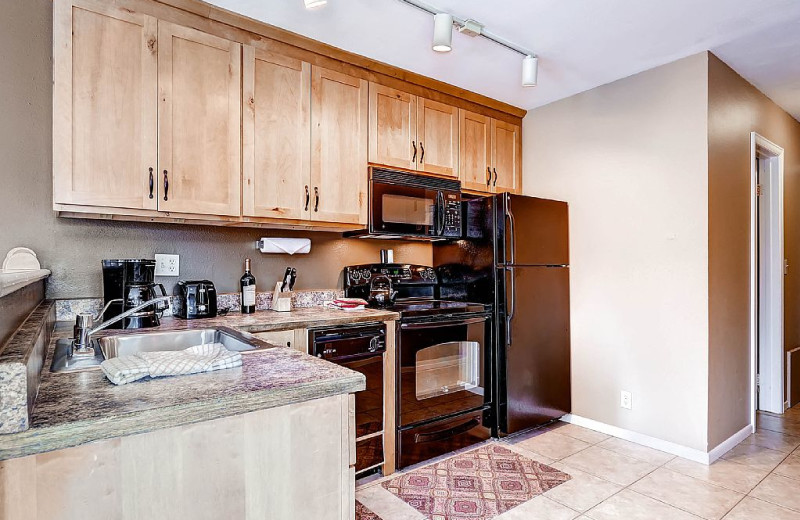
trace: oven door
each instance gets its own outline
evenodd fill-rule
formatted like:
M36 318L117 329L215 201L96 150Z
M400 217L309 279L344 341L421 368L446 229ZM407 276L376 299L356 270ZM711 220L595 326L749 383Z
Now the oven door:
M479 409L492 402L490 330L488 315L479 315L466 318L442 318L434 320L401 323L399 328L398 395L398 426L403 428Z
M395 235L407 237L437 237L442 235L444 219L443 221L444 195L440 190L422 187L383 183L376 181L372 181L370 204L371 204L370 233L376 234Z

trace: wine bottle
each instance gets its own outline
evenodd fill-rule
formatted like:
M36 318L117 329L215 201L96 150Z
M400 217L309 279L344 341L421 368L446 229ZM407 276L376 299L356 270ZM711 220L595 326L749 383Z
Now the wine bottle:
M241 313L246 314L254 313L256 309L256 279L251 273L251 261L249 258L245 260L245 270L244 274L241 278L240 283L241 309Z

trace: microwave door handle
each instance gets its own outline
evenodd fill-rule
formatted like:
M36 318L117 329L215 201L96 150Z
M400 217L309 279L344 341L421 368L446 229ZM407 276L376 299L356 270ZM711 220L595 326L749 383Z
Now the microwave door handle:
M444 231L445 223L445 199L442 191L438 191L437 194L438 218L439 222L438 223L436 235L438 236L442 236Z

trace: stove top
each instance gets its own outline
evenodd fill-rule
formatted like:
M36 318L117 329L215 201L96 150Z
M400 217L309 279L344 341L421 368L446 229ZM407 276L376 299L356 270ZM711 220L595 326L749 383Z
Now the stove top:
M450 315L485 312L489 310L488 306L483 304L445 300L429 299L425 298L423 299L401 299L385 309L400 313L402 319L404 318L444 315Z

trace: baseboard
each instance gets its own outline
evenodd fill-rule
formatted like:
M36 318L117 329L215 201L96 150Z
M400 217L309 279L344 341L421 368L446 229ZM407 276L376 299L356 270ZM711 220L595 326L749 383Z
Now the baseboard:
M709 452L706 452L622 428L572 414L562 417L562 421L580 426L668 453L693 461L709 465L752 433L752 426L748 425Z

